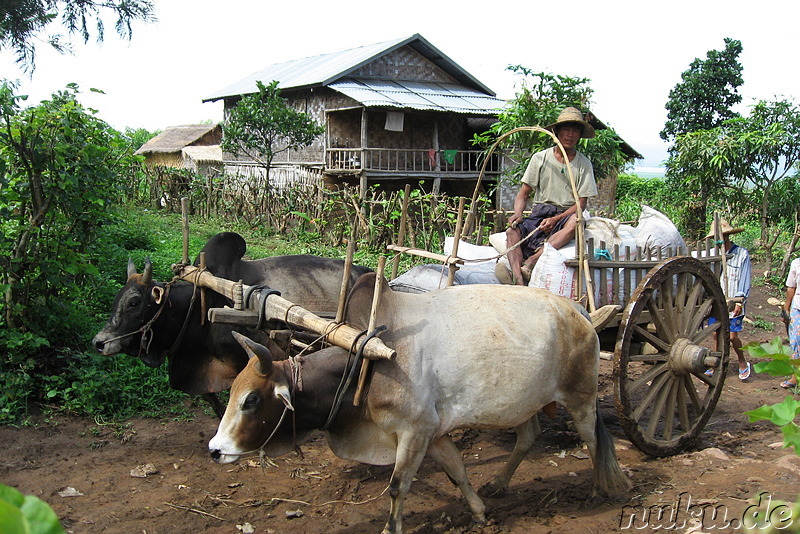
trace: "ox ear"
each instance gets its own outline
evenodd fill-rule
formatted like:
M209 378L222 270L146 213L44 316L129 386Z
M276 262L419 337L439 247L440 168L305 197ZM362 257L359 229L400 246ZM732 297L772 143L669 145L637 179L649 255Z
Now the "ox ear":
M136 267L132 259L130 257L127 266L127 275L129 279L132 275L137 274Z
M272 371L272 355L268 348L233 330L232 335L245 350L249 358L258 357L258 362L256 366L256 371L263 376L269 376Z
M291 394L289 389L286 384L276 384L274 391L275 397L281 400L288 409L295 411L291 402Z
M155 285L151 290L151 295L155 304L159 305L161 304L165 294L165 290L162 286Z
M153 268L151 261L148 257L145 262L145 266L144 270L142 274L141 283L144 285L148 285L152 282Z

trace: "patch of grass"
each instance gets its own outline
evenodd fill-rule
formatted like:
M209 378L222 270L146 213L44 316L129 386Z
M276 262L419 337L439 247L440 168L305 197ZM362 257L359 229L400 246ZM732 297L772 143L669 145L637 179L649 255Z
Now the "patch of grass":
M770 331L770 332L774 330L774 324L760 316L754 316L752 326L757 329L762 329L766 331Z

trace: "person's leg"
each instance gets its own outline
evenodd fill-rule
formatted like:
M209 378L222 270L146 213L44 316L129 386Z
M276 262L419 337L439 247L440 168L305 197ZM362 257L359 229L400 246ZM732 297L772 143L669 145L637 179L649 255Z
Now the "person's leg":
M576 226L576 215L572 214L567 220L562 228L553 233L548 237L546 242L557 249L561 248L574 239L574 235ZM524 265L528 271L530 273L544 250L541 246L537 251L526 260L525 259Z
M790 315L790 320L788 330L789 343L792 350L792 359L796 359L800 358L800 310L792 309ZM791 375L788 379L781 382L781 386L786 387L795 387L797 384L797 380L796 375Z
M514 279L517 284L522 284L522 280L523 278L521 269L523 262L523 253L521 247L514 247L522 238L521 232L519 228L515 227L506 229L507 250L508 249L506 254Z

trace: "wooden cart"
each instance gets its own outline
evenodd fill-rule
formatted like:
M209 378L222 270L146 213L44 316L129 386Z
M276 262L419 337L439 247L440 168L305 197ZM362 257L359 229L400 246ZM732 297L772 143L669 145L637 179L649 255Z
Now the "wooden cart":
M634 445L644 452L656 456L665 456L680 452L694 443L712 414L722 391L729 357L728 305L719 281L725 265L724 258L718 249L708 246L691 254L686 251L670 251L662 257L652 257L641 250L623 251L623 260L618 249L614 250L611 258L601 257L590 241L584 267L572 263L584 277L586 266L594 279L599 279L599 307L613 305L620 309L598 332L603 357L613 360L613 378L616 410L625 433ZM599 248L605 257L605 247L601 243Z

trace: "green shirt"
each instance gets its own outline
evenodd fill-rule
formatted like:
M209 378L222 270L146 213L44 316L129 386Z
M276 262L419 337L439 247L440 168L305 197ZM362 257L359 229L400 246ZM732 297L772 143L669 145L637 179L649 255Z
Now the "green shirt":
M555 157L553 148L549 148L533 154L521 181L530 185L533 190L533 202L552 204L562 208L567 208L575 205L575 200L570 183L568 171L565 164L560 163ZM592 165L588 158L578 151L576 155L570 163L575 179L579 197L593 197L597 195L597 187L594 177Z

